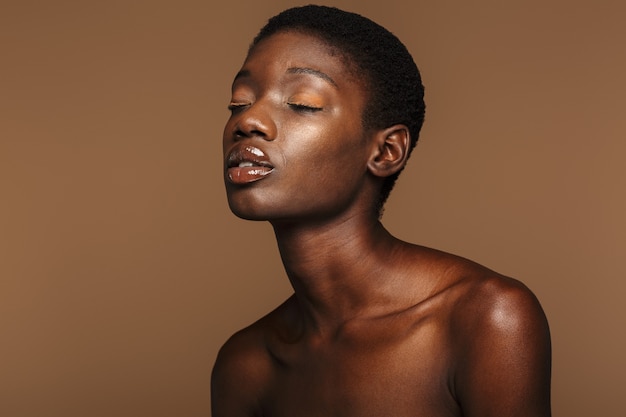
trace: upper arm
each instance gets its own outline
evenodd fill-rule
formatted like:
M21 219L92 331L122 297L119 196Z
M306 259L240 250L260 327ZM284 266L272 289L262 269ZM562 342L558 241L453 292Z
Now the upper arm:
M465 323L460 358L457 368L455 384L457 398L466 417L479 416L483 417L492 416L504 417L509 416L545 417L550 415L550 390L551 356L550 337L547 321L539 303L532 293L519 283L511 284L502 285L498 284L495 291L486 291L486 295L475 300L479 305L476 316Z
M258 403L269 368L264 350L261 344L248 335L244 331L234 335L226 342L219 352L211 374L211 403L212 417L249 417L257 415Z

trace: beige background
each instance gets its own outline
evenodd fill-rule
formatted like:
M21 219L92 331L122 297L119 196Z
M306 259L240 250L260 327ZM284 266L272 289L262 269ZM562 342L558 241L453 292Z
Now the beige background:
M289 293L269 225L238 220L227 209L221 178L221 129L226 119L230 80L242 61L248 42L267 18L296 1L147 1L0 1L0 415L10 417L207 416L209 407L209 374L217 350L228 335L268 311ZM421 68L427 87L427 120L420 143L388 205L384 221L401 238L463 255L524 281L540 298L551 323L554 356L553 405L555 416L625 416L625 327L626 170L622 164L626 153L626 27L624 2L603 0L420 1L388 0L376 2L345 1L326 2L368 15L395 32L407 44Z

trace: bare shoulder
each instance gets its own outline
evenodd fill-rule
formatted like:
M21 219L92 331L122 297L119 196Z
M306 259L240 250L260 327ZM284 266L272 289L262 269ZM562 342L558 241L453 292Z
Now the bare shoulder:
M259 405L258 401L263 395L263 391L267 386L272 374L272 360L266 343L268 328L281 306L271 313L249 326L233 334L224 344L219 351L211 375L212 417L226 416L231 417L257 415Z
M263 344L258 331L254 325L233 334L220 349L211 374L211 399L212 413L213 417L224 416L247 416L254 415L255 399L260 393L259 391L263 385L263 381L267 378L266 359L263 350Z
M550 416L550 389L551 355L550 337L547 319L537 297L520 281L501 275L469 261L462 263L462 275L456 286L455 305L450 324L454 335L455 365L455 384L456 396L466 416L483 415Z
M482 340L476 338L477 333L485 338L495 338L528 335L532 335L533 339L548 335L548 326L544 312L535 294L524 284L519 280L504 276L479 265L469 262L464 267L462 277L459 283L459 297L455 314L455 323L459 324L459 334L472 340Z
M520 281L503 275L470 260L451 254L427 248L419 248L417 264L422 264L419 268L420 275L433 282L437 282L436 293L445 295L444 299L451 311L452 323L461 334L467 333L471 336L476 328L490 328L502 331L511 331L513 327L534 324L541 326L547 326L545 315L537 298L529 288ZM464 331L471 329L471 333Z

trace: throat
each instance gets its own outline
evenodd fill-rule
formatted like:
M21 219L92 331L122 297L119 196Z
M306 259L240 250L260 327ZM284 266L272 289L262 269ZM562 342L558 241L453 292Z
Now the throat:
M381 226L375 232L365 233L337 233L333 231L332 236L323 233L309 234L282 234L277 231L277 238L284 267L295 293L295 298L303 314L316 325L323 323L334 326L358 316L378 314L382 312L395 296L392 290L397 272L393 271L400 243Z

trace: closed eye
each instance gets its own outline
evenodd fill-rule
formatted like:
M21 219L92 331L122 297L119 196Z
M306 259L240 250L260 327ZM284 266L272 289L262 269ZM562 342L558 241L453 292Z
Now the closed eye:
M240 110L241 110L249 105L248 103L230 103L227 108L229 108L227 109L233 113L234 113Z
M300 112L315 112L323 110L323 108L303 104L295 103L288 103L289 106L294 110Z

